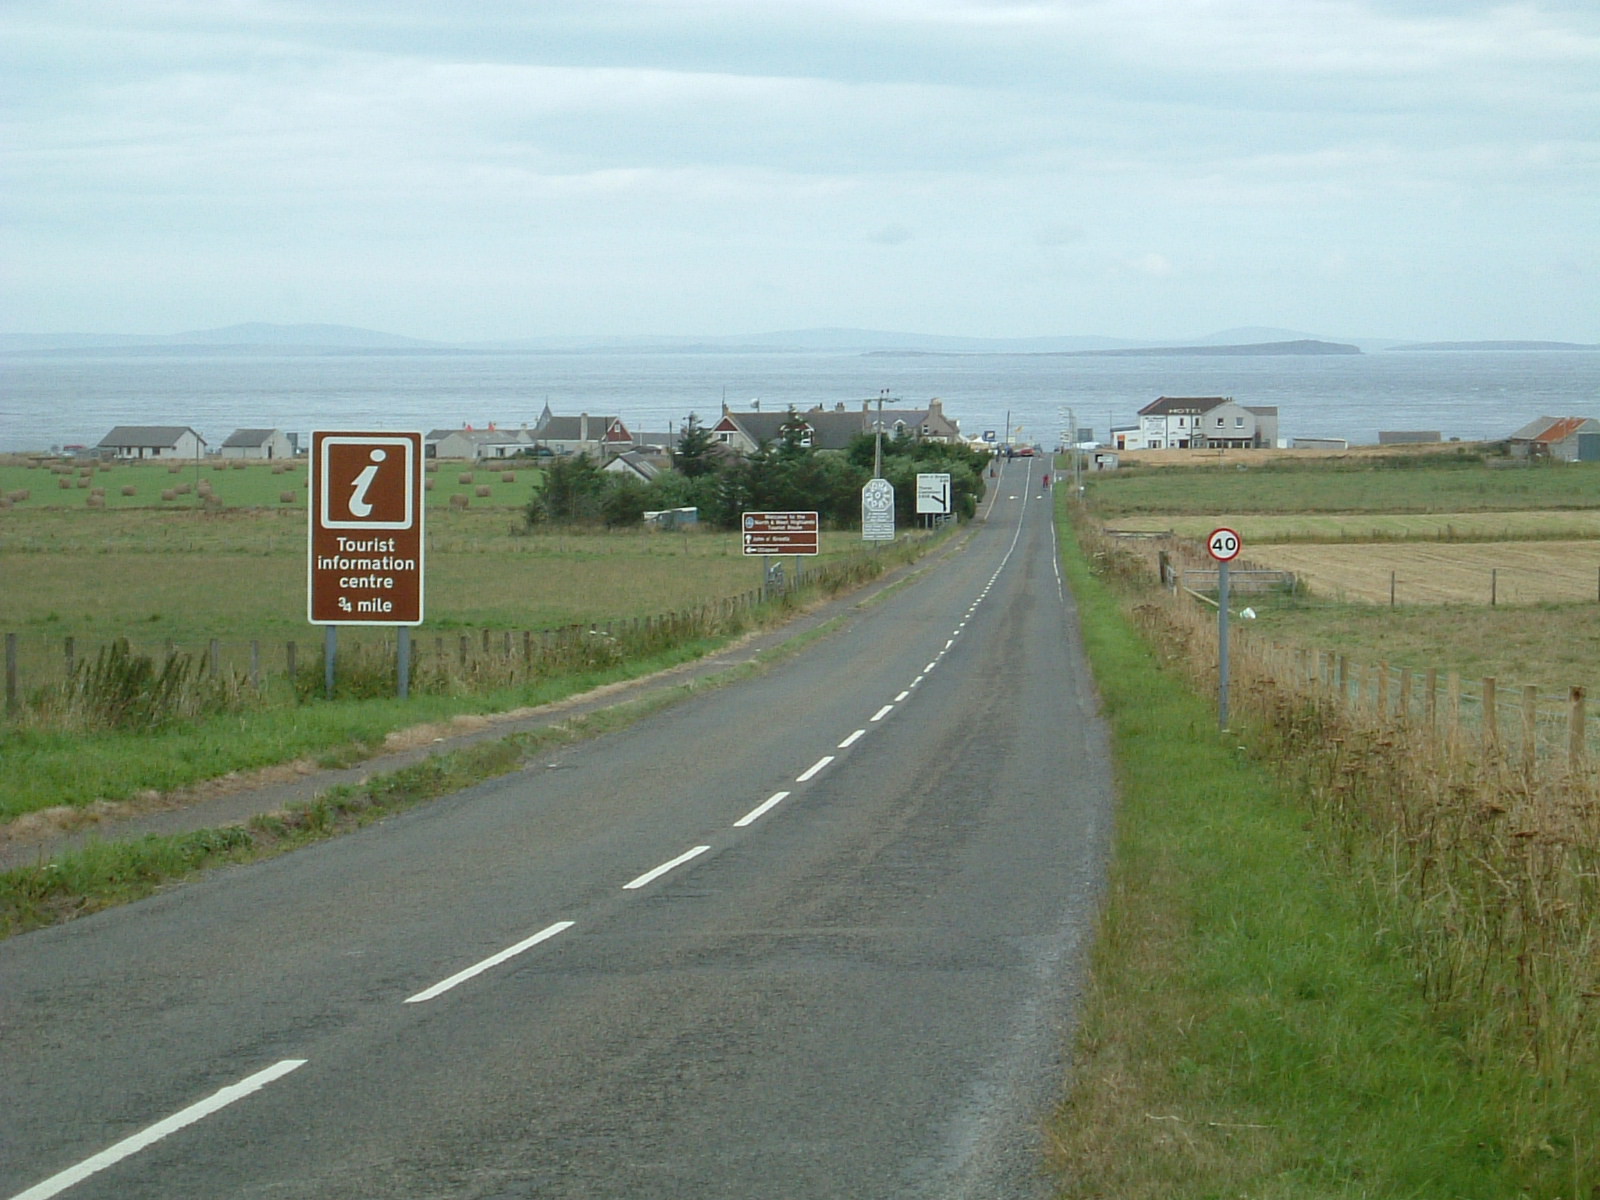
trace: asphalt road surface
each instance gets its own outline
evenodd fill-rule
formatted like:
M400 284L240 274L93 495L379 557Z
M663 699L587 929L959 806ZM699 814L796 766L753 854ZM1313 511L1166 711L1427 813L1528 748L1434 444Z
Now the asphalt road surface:
M962 551L853 613L841 628L755 679L706 692L624 730L346 837L0 945L0 1196L14 1200L206 1197L956 1198L1049 1196L1039 1126L1060 1093L1077 982L1102 878L1112 811L1108 760L1035 461L1006 471L990 516Z

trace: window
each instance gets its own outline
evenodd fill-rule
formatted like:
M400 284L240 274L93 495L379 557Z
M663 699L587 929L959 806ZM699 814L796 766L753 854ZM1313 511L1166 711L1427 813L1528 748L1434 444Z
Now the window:
M1235 419L1235 428L1244 428L1244 418L1238 415Z
M1216 426L1221 429L1224 425L1224 417L1218 416L1215 420Z

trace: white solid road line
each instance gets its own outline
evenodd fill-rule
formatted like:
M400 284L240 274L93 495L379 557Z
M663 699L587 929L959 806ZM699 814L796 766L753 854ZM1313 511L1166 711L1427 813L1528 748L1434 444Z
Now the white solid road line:
M237 1083L221 1089L211 1096L123 1140L94 1156L14 1196L11 1200L47 1200L108 1167L136 1153L175 1132L212 1114L304 1065L308 1060L290 1059L281 1061Z
M864 728L855 731L838 744L838 749L844 749L848 747L865 735L866 731Z
M751 824L790 795L790 791L778 791L742 818L734 823L736 827L744 827Z
M462 983L555 936L573 926L573 921L562 921L550 925L528 938L406 999L406 1004L426 1002L452 989Z
M702 845L693 848L681 855L653 869L624 885L624 890L635 890L643 887L675 868L710 850L710 845Z

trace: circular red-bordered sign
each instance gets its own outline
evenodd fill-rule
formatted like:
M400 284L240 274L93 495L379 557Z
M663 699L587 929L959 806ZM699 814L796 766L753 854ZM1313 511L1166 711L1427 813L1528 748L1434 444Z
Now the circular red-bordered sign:
M1212 531L1207 537L1207 548L1211 557L1220 562L1228 562L1237 557L1242 548L1242 540L1237 532L1229 528L1223 527Z

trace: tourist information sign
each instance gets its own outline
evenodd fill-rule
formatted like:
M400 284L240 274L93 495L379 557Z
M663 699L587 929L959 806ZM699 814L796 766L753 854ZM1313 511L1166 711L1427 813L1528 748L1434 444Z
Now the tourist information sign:
M748 555L817 555L819 551L819 524L817 512L744 512L740 518L743 537L743 554Z
M417 625L423 621L423 434L412 432L315 432L311 433L308 580L308 621L323 625Z

